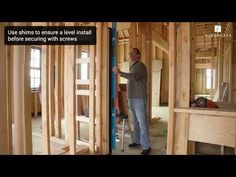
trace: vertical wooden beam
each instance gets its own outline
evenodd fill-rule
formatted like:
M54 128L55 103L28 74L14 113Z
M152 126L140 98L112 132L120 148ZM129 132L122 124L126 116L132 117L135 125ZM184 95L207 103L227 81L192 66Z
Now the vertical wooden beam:
M125 39L124 44L124 50L125 48L124 53L124 59L125 63L127 61L129 61L129 56L130 48L130 44L129 40Z
M168 155L172 155L174 152L174 136L175 138L174 132L174 128L175 124L174 119L175 115L174 111L175 105L176 85L176 69L177 49L177 38L176 23L172 22L170 23L169 24L169 102L169 116L168 125L167 144L167 153Z
M136 38L137 36L136 40L137 38L136 47L140 49L142 53L142 39L143 41L142 36L142 30L143 32L142 22L137 22L137 34ZM142 54L143 56L143 53Z
M13 46L14 53L13 58L13 89L14 87L13 94L13 106L14 128L14 154L32 154L32 126L31 115L30 92L30 72L29 68L30 62L30 46ZM14 25L18 26L27 25L31 25L28 23L16 23Z
M54 71L55 55L55 47L53 44L52 46L48 46L49 48L49 55L50 55L48 59L49 61L49 68L48 66L49 72L48 78L49 94L49 112L50 128L50 135L53 136L55 135L55 121L54 123L55 117L55 108L54 91Z
M189 107L190 95L190 69L191 47L190 43L191 39L191 23L180 23L180 25L178 31L177 39L178 43L177 50L177 76L178 76L176 81L176 107L180 107L187 108ZM187 113L179 113L174 117L175 119L175 129L174 136L175 134L174 140L175 138L174 145L174 154L187 154L188 146L188 120L189 114Z
M62 97L61 102L61 106L62 104L61 109L61 113L62 115L66 114L63 112L65 112L64 109L64 97L65 99L64 94L64 79L65 81L64 76L64 59L65 61L64 55L65 57L64 50L64 46L60 46L61 63L61 77L60 75L61 81L61 99Z
M76 95L75 106L76 104L76 116L81 115L82 115L82 100L80 95ZM81 65L76 64L75 69L75 79L80 79L81 77L80 68L79 66ZM80 121L77 121L76 124L76 139L79 140L80 138ZM80 46L76 46L76 52L75 57L77 58L81 58L81 51L82 47ZM76 86L76 91L77 89L77 84Z
M102 104L101 113L101 129L102 135L101 140L102 146L101 153L104 154L108 154L109 152L109 73L109 39L108 22L103 22L102 25L102 44L101 48L102 52L101 56L101 79L102 77L101 84L101 96L102 94L101 101L101 106Z
M96 62L96 143L97 151L99 154L101 153L102 129L101 109L102 104L101 99L102 95L101 88L101 82L102 64L102 23L100 22L98 23L97 24L97 35L96 54L96 58L95 56Z
M177 97L181 99L179 99L179 105L177 106L185 107L189 107L190 95L190 70L191 52L191 43L190 45L191 39L191 23L181 23L182 28L181 45L182 60L177 60L177 61L181 66L180 70L181 76L181 82L179 85L179 92L177 93Z
M151 23L145 23L145 32L146 38L145 57L148 74L148 82L147 84L148 88L147 93L148 91L147 100L147 117L149 122L151 121L152 117L152 61L151 57L152 51L152 45L151 28Z
M5 44L4 43L4 31L5 23L0 23L0 54L1 52L0 59L0 102L0 154L8 154L9 152L8 148L9 148L8 136L9 136L8 128L8 124L7 105L7 81L7 49Z
M61 79L60 83L61 82L60 90L61 88L61 116L65 115L64 106L64 55L65 57L64 52L64 45L60 45L59 50L59 56L61 57L60 61L62 62L60 63L61 69L61 75L57 77L60 77ZM65 23L61 22L59 22L59 26L65 26ZM67 134L65 134L65 138L67 142Z
M218 84L219 94L219 98L221 98L222 94L222 89L221 85L223 81L223 58L224 48L223 44L224 46L223 38L220 38L219 41L219 45L218 60Z
M24 130L24 142L25 154L32 154L32 121L31 110L32 110L30 102L31 97L30 90L30 69L31 50L31 46L25 46L25 58L24 73L23 71L24 77L24 82L21 83L24 83L24 88L23 92L24 96L24 124L23 122ZM16 88L15 86L14 88Z
M23 68L24 61L21 61L25 59L24 58L23 51L24 53L24 47L22 46L14 46L13 48L14 52L13 61L13 88L19 88L13 90L13 106L14 126L14 154L24 154L24 150L23 129L23 96L22 94L23 90L22 78L21 76L23 71L22 67ZM17 87L15 86L18 85Z
M190 91L190 101L194 101L195 99L195 95L196 91L195 93L196 76L195 60L195 47L196 43L195 30L193 26L191 29L191 39L190 43L191 47L191 57L190 55L191 63L191 77L190 84L191 82ZM192 26L195 24L191 23Z
M137 23L135 22L131 22L130 29L129 28L130 40L130 44L129 42L130 46L130 50L132 48L138 47L137 44L137 34L138 36L137 31Z
M152 117L152 111L151 102L152 96L151 98L152 93L152 89L151 85L152 81L152 70L151 53L152 48L151 37L151 24L149 23L140 23L141 41L141 56L142 62L146 65L148 74L147 93L147 117L148 121L150 121Z
M89 84L89 152L90 154L94 154L95 150L95 47L94 45L90 45L89 48L89 59L90 57L89 64Z
M120 55L119 59L120 63L123 63L125 60L125 47L124 40L122 40L118 43L119 49L119 57Z
M232 47L233 45L232 52L232 73L233 71L232 76L232 91L231 95L232 97L231 102L236 103L236 24L234 21L233 23L233 30L232 35L233 33L232 39L233 37L233 42Z
M161 104L167 104L168 102L168 90L165 88L169 88L168 82L169 74L169 69L168 65L169 65L168 61L167 57L168 59L167 53L166 53L161 49L158 46L157 51L157 57L162 60L161 80L161 87L160 96ZM167 28L165 27L163 27L162 23L158 23L158 27L160 28L160 34L162 34L162 37L166 40L168 39L167 30Z
M236 103L236 23L234 22L233 21L232 28L232 40L233 38L232 42L233 40L232 47L232 73L233 71L232 76L232 82L231 97L231 102Z
M65 103L65 117L68 122L68 134L70 149L70 154L76 154L76 133L75 126L76 128L75 113L75 47L71 45L69 46L66 45L65 48L65 72L64 89L65 93L64 97Z
M61 46L55 46L55 119L56 129L55 134L57 138L61 138L61 121L62 113L61 115L62 104L62 100L61 83L62 80L61 75L61 62L62 58L61 51Z
M195 84L197 83L196 80L196 74L195 59L195 55L196 39L194 25L194 23L189 24L193 27L190 27L190 60L191 64L190 69L190 101L194 101L195 99L195 92L196 94L195 88L196 88ZM196 142L192 141L189 141L188 144L188 154L195 154L195 152Z
M7 88L7 97L8 115L8 124L7 122L8 128L8 140L9 148L8 146L9 152L9 154L13 154L13 138L12 133L13 115L13 105L12 98L13 90L12 86L13 76L12 78L13 70L13 46L8 46L7 49L8 54L7 63L7 81L8 81Z
M30 52L30 48L28 45L27 47L23 46L14 46L13 69L13 88L15 88L13 92L13 99L14 133L14 142L15 154L32 154L32 132L31 115L30 92L29 78L30 74L29 74Z
M214 62L215 74L215 86L214 84L215 92L215 99L217 95L216 96L216 92L217 92L219 88L218 87L218 78L219 78L218 74L218 70L219 66L218 68L219 61L218 56L219 58L219 41L220 41L219 37L216 37L216 58L214 58Z
M34 117L37 118L38 112L37 106L38 104L38 97L37 99L38 95L38 92L36 91L32 94L34 94Z
M214 95L213 90L213 81L214 77L213 76L214 62L214 52L215 54L214 49L214 37L212 37L211 40L211 67L212 65L211 70L211 84L210 95L210 99L213 100L213 93Z
M50 135L49 118L49 88L48 83L49 69L48 71L49 63L49 59L50 51L48 50L49 46L42 46L42 88L41 92L42 96L42 123L43 141L43 153L45 154L49 154L51 153L50 144Z
M65 109L64 102L64 97L65 99L64 94L64 66L65 68L64 63L65 58L64 49L64 45L60 45L59 48L59 52L58 56L59 55L61 59L60 60L61 64L60 62L61 69L60 67L61 72L60 76L57 77L60 77L61 83L60 82L61 97L59 101L61 100L61 111L60 109L61 119L64 115L64 128L65 132L68 132L66 131L67 123L67 122L65 118L65 112L64 107ZM65 26L65 23L63 22L59 22L59 26ZM65 133L65 141L68 142L68 138L67 133Z
M160 97L156 94L154 94L157 88L156 89L156 85L153 84L151 88L152 88L152 93L151 97L152 97L151 107L156 105L156 106L158 105L159 107L159 100L156 100ZM153 62L156 58L156 49L155 45L154 45L151 43L152 50L150 51L152 52L151 55L151 61L153 65ZM154 78L155 78L154 75L154 73L153 70L151 74L152 76L152 83ZM156 72L155 73L156 75Z

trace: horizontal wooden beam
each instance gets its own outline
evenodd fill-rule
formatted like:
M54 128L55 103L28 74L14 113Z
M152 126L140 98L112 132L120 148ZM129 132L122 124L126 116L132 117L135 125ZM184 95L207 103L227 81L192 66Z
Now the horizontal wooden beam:
M197 63L196 65L195 63L195 68L198 69L209 69L213 68L212 64L210 63Z
M131 24L130 22L117 22L117 31L121 30L128 29L130 28Z
M87 123L89 123L89 118L85 116L81 115L82 116L76 116L76 121Z
M89 141L81 140L77 140L76 143L78 145L84 145L89 146Z
M83 80L77 79L76 81L76 85L89 85L89 80Z
M234 110L217 109L207 108L176 108L175 107L174 112L179 113L188 113L195 114L210 115L221 116L236 117L236 111Z
M76 95L78 95L89 96L89 90L76 90Z
M199 52L195 52L195 58L198 59L198 58L205 59L209 59L207 58L211 59L212 57L212 51L203 52L205 51L201 52L203 51L197 51ZM216 57L216 51L214 51L214 57Z
M76 64L87 63L89 63L89 58L80 58L76 59Z
M118 42L119 45L126 44L130 43L129 42L129 38L125 39L119 39Z
M166 53L168 54L169 50L169 45L167 41L159 34L152 30L152 43L156 46L158 47Z

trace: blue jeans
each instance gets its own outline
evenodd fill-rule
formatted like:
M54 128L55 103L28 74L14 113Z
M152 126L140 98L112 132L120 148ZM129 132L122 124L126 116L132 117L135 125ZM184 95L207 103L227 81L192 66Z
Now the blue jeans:
M129 99L128 102L129 109L132 119L134 125L134 129L133 136L131 136L132 142L137 144L141 144L141 145L143 149L147 149L151 147L150 142L148 126L147 120L146 107L146 99Z

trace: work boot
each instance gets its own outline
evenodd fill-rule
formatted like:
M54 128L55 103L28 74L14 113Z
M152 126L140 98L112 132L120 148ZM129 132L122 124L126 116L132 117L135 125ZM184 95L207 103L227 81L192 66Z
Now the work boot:
M140 146L140 144L132 143L133 144L129 144L130 149L131 148L135 147Z
M151 151L151 147L147 149L144 149L141 153L141 155L149 155Z

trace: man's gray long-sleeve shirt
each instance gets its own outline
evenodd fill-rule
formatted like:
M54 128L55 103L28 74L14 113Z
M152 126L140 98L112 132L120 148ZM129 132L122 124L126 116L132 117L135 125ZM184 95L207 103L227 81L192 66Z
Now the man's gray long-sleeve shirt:
M145 65L140 61L136 61L138 62L133 63L130 68L130 73L127 73L121 72L121 77L128 79L127 86L127 95L128 99L147 99L147 69Z

